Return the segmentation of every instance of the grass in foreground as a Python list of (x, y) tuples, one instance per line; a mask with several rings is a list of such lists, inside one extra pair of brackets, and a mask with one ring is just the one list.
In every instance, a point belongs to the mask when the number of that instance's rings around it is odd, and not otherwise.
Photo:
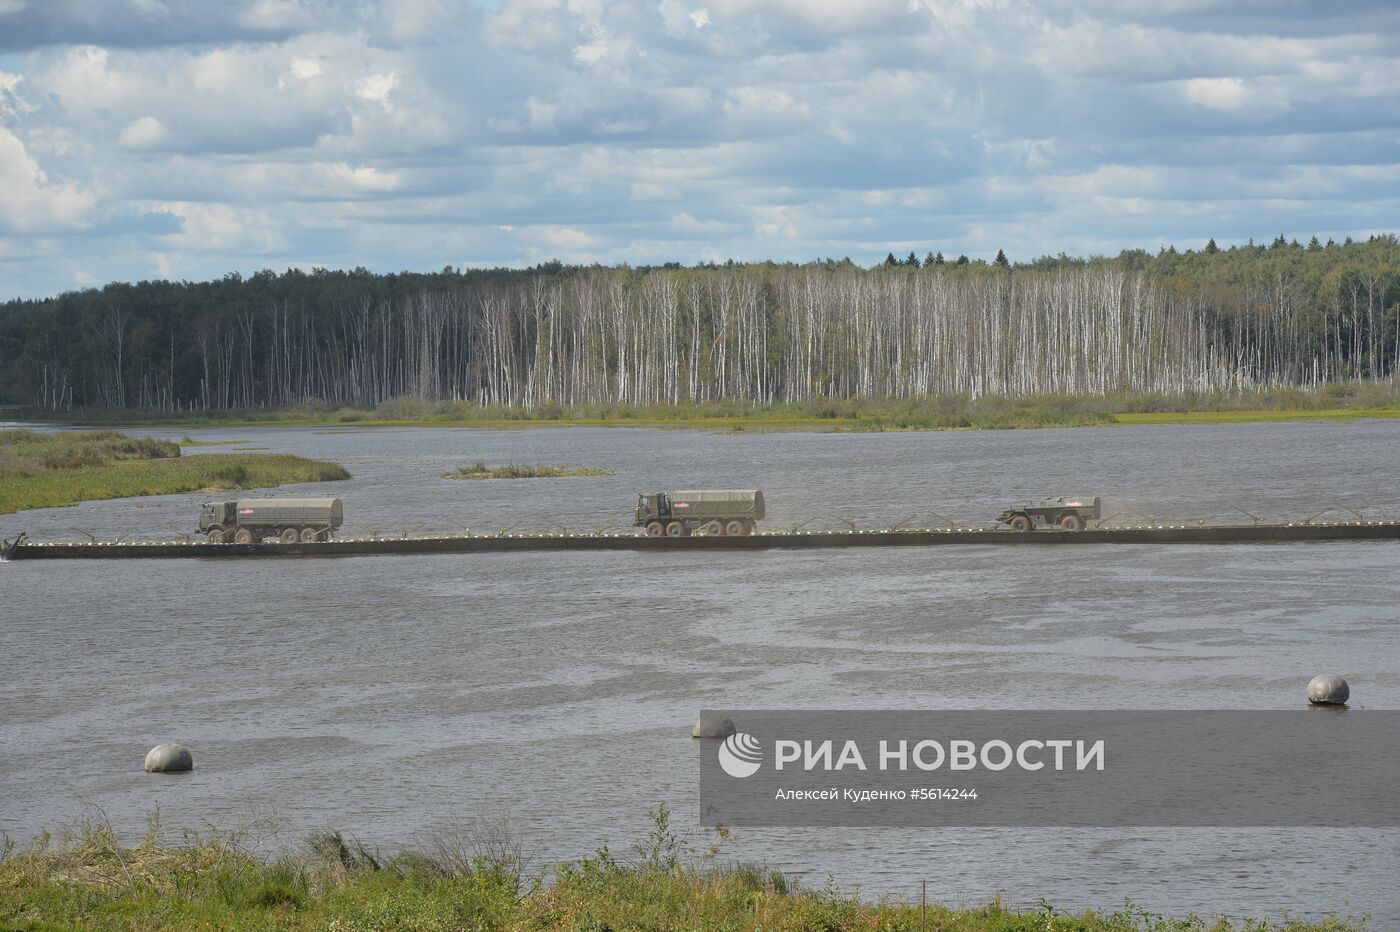
[(613, 470), (594, 467), (535, 466), (517, 464), (512, 464), (496, 467), (488, 467), (484, 461), (478, 460), (474, 464), (443, 474), (443, 478), (471, 480), (536, 478), (589, 477), (613, 475)]
[(346, 930), (415, 929), (705, 929), (940, 930), (944, 932), (1252, 932), (1341, 932), (1363, 928), (1365, 919), (1241, 921), (1159, 917), (1131, 905), (1112, 913), (1063, 914), (1044, 903), (1035, 911), (1015, 911), (998, 900), (976, 910), (863, 901), (835, 890), (805, 890), (781, 873), (749, 864), (718, 864), (718, 841), (699, 854), (674, 829), (664, 804), (653, 812), (654, 829), (627, 857), (603, 849), (546, 873), (533, 871), (519, 839), (499, 824), (473, 824), (433, 834), (424, 849), (387, 856), (330, 831), (312, 836), (293, 854), (267, 860), (250, 853), (249, 835), (189, 836), (185, 846), (167, 847), (155, 843), (156, 827), (136, 847), (121, 847), (105, 823), (85, 823), (56, 843), (45, 834), (22, 850), (7, 844), (0, 862), (0, 925), (8, 929), (329, 929)]
[(338, 465), (282, 454), (235, 453), (180, 457), (180, 445), (171, 441), (128, 437), (113, 431), (64, 432), (48, 434), (23, 429), (0, 431), (0, 515), (28, 509), (73, 505), (79, 501), (190, 492), (206, 489), (232, 490), (271, 487), (283, 484), (349, 479), (349, 473)]
[(1122, 424), (1269, 421), (1324, 418), (1400, 418), (1400, 383), (1378, 381), (1329, 385), (1318, 389), (1280, 388), (1253, 391), (1031, 396), (1026, 398), (949, 396), (912, 399), (860, 399), (781, 403), (713, 402), (677, 405), (592, 404), (565, 406), (548, 402), (534, 407), (480, 406), (466, 402), (430, 401), (412, 397), (388, 400), (372, 408), (336, 408), (312, 406), (276, 411), (262, 410), (213, 413), (197, 418), (117, 411), (86, 413), (83, 417), (115, 424), (214, 425), (274, 424), (292, 426), (338, 425), (370, 427), (423, 425), (510, 428), (538, 426), (627, 426), (693, 428), (724, 431), (778, 430), (874, 432), (955, 429), (991, 429), (1100, 426)]

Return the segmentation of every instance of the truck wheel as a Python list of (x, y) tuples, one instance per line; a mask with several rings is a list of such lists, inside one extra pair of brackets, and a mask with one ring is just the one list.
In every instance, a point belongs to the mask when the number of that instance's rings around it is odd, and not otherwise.
[(658, 521), (651, 521), (646, 526), (646, 535), (650, 537), (659, 537), (663, 535), (663, 525)]
[(721, 536), (725, 533), (723, 525), (719, 520), (714, 520), (705, 525), (705, 533), (709, 536)]
[(300, 539), (302, 543), (312, 543), (318, 541), (318, 531), (314, 528), (307, 527), (302, 529), (300, 533)]
[(255, 538), (253, 533), (250, 529), (243, 527), (237, 529), (234, 535), (233, 542), (237, 544), (250, 544), (255, 542)]
[(225, 541), (225, 536), (223, 530), (218, 528), (209, 529), (208, 536), (208, 542), (212, 544), (223, 544)]
[(1063, 530), (1076, 532), (1084, 529), (1086, 524), (1083, 518), (1077, 514), (1071, 513), (1063, 516), (1060, 520), (1059, 525)]
[(1012, 531), (1022, 533), (1031, 531), (1032, 527), (1031, 519), (1025, 515), (1016, 515), (1010, 520), (1009, 525)]
[(293, 544), (298, 542), (299, 538), (299, 532), (297, 528), (291, 527), (283, 529), (280, 535), (280, 541), (284, 544)]
[(666, 525), (665, 532), (668, 537), (676, 538), (683, 535), (685, 531), (684, 525), (679, 521), (671, 521)]
[(726, 536), (742, 536), (745, 532), (744, 523), (736, 519), (729, 521), (726, 525), (725, 530)]

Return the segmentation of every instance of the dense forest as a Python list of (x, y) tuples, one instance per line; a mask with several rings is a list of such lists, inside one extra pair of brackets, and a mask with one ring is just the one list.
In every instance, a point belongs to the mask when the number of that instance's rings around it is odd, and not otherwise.
[(1393, 377), (1400, 368), (1400, 240), (1384, 235), (1365, 242), (1251, 245), (1227, 249), (1128, 251), (1111, 258), (1048, 257), (1024, 264), (910, 255), (867, 270), (847, 260), (646, 268), (546, 265), (526, 270), (446, 270), (431, 274), (375, 275), (364, 270), (264, 272), (203, 283), (147, 281), (0, 304), (0, 403), (58, 411), (127, 407), (161, 411), (272, 408), (309, 404), (371, 406), (401, 395), (502, 405), (669, 404), (958, 395), (1218, 391)]

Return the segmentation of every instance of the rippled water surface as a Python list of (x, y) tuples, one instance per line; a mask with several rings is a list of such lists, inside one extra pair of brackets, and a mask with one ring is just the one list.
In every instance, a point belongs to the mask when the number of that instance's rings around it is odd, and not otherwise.
[[(528, 838), (540, 863), (586, 854), (603, 843), (624, 851), (646, 831), (646, 811), (661, 799), (693, 815), (697, 766), (687, 727), (699, 708), (1295, 708), (1314, 672), (1340, 671), (1353, 683), (1354, 709), (1400, 707), (1400, 549), (1394, 542), (1215, 546), (955, 547), (805, 552), (484, 554), (313, 559), (23, 562), (0, 565), (0, 830), (22, 840), (98, 806), (133, 841), (156, 808), (169, 831), (211, 823), (228, 827), (274, 812), (289, 838), (328, 825), (389, 849), (454, 820), (505, 815)], [(356, 476), (351, 482), (290, 489), (340, 494), (353, 534), (603, 527), (627, 523), (637, 491), (686, 487), (763, 487), (772, 528), (982, 523), (1012, 500), (1068, 491), (1103, 494), (1108, 512), (1187, 520), (1222, 515), (1304, 518), (1330, 507), (1400, 517), (1400, 422), (1359, 422), (883, 435), (712, 433), (629, 429), (393, 430), (235, 429), (164, 432), (337, 460)], [(745, 830), (734, 833), (726, 853), (871, 896), (916, 897), (920, 879), (942, 901), (980, 903), (1000, 892), (1016, 903), (1115, 908), (1127, 898), (1156, 911), (1248, 914), (1370, 912), (1379, 928), (1400, 925), (1400, 832), (1389, 830)], [(0, 537), (25, 529), (40, 538), (175, 535), (192, 529), (203, 495), (91, 503), (0, 518)], [(605, 465), (613, 477), (461, 483), (439, 474), (473, 461)], [(164, 739), (190, 745), (198, 768), (184, 778), (143, 775), (144, 751)], [(1344, 780), (1345, 761), (1318, 760)]]

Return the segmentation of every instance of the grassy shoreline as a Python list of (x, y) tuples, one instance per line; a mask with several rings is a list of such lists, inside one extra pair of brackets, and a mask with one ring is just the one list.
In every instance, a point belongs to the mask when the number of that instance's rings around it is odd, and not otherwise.
[(46, 434), (22, 429), (0, 431), (0, 515), (32, 509), (73, 505), (83, 501), (213, 490), (267, 488), (290, 483), (335, 481), (349, 478), (349, 473), (338, 465), (284, 454), (234, 453), (181, 457), (179, 444), (170, 441), (128, 437), (113, 431), (80, 431)]
[(414, 398), (394, 398), (371, 409), (323, 407), (167, 415), (136, 411), (104, 411), (44, 420), (129, 427), (408, 427), (419, 426), (509, 428), (580, 426), (674, 428), (719, 431), (774, 430), (861, 432), (1263, 422), (1327, 419), (1400, 418), (1400, 384), (1378, 382), (1326, 386), (1316, 390), (1285, 388), (1227, 394), (1187, 394), (1056, 395), (1021, 398), (952, 396), (920, 399), (826, 401), (763, 404), (717, 403), (647, 406), (625, 405), (543, 405), (533, 408), (476, 405), (464, 402), (435, 402)]
[(939, 930), (961, 932), (1345, 932), (1365, 928), (1365, 918), (1243, 920), (1160, 917), (1130, 904), (1114, 912), (1063, 912), (1042, 901), (1036, 910), (1015, 910), (997, 898), (984, 907), (956, 909), (934, 904), (863, 900), (835, 889), (806, 889), (785, 875), (763, 866), (719, 859), (726, 833), (705, 835), (703, 850), (693, 846), (694, 833), (678, 833), (664, 804), (653, 811), (651, 832), (626, 854), (601, 847), (591, 856), (541, 869), (524, 850), (523, 840), (501, 823), (465, 823), (434, 831), (420, 848), (387, 855), (330, 830), (311, 835), (294, 852), (274, 858), (254, 854), (265, 826), (232, 833), (186, 834), (185, 845), (160, 845), (157, 823), (138, 846), (122, 847), (105, 820), (88, 821), (68, 830), (58, 842), (45, 833), (22, 848), (8, 839), (0, 852), (0, 926), (22, 929), (518, 929), (712, 929)]

